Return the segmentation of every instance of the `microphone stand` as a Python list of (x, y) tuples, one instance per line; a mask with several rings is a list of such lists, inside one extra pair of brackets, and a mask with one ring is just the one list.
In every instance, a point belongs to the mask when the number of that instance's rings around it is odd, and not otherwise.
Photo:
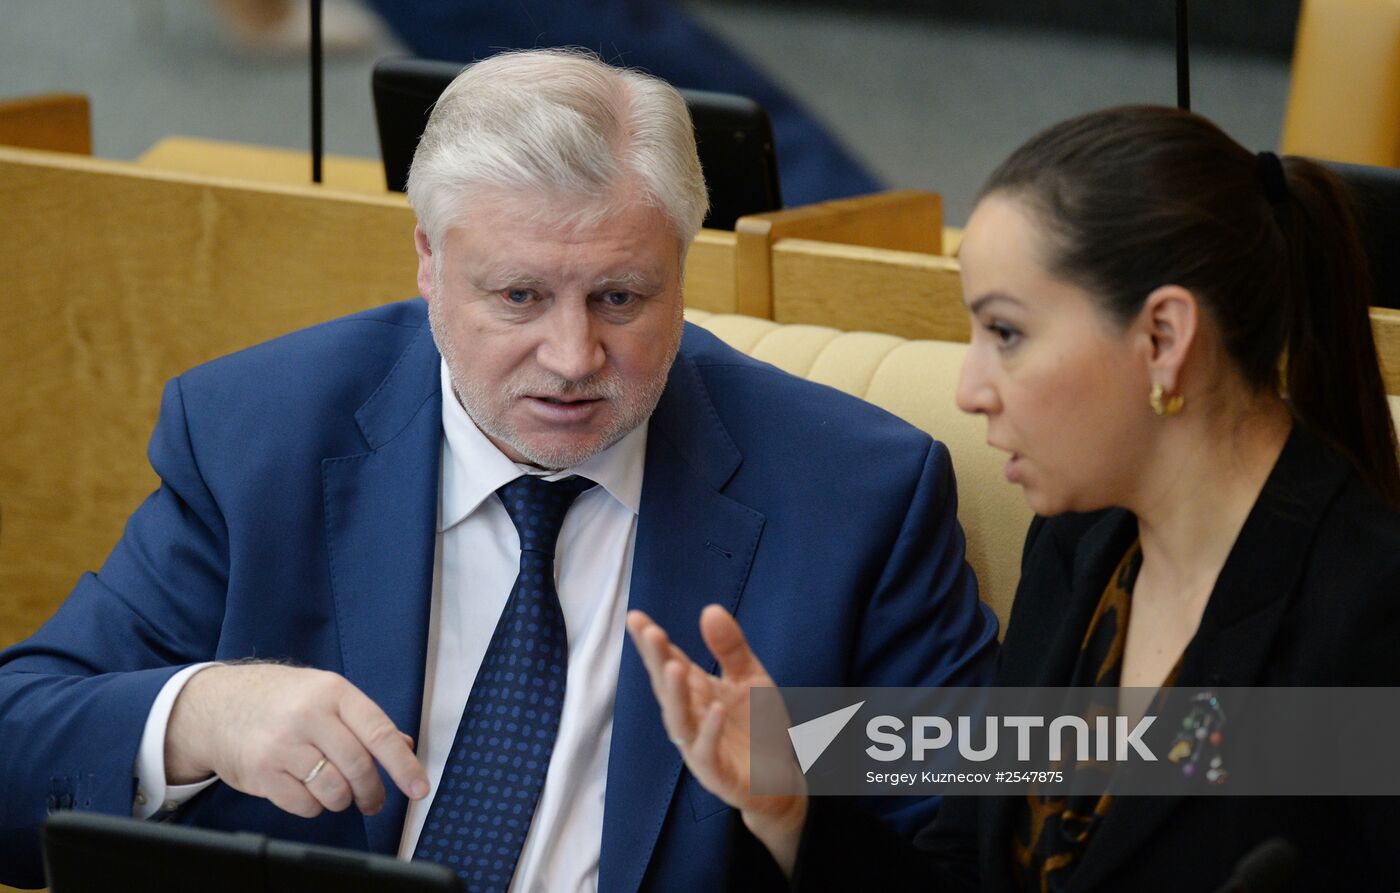
[(1177, 84), (1177, 107), (1184, 110), (1190, 110), (1189, 45), (1189, 0), (1176, 0), (1176, 62)]
[(318, 184), (322, 182), (323, 139), (323, 47), (321, 23), (322, 0), (311, 0), (310, 5), (311, 124), (312, 182)]

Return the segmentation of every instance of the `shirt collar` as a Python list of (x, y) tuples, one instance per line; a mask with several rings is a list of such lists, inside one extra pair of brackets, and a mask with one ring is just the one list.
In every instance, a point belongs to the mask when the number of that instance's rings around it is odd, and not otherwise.
[(619, 503), (635, 515), (639, 510), (649, 420), (644, 422), (616, 443), (575, 467), (555, 472), (545, 472), (528, 465), (515, 463), (498, 449), (474, 423), (456, 398), (445, 361), (440, 361), (444, 440), (442, 466), (442, 499), (439, 532), (444, 532), (464, 520), (498, 489), (523, 474), (543, 475), (547, 480), (558, 480), (573, 475), (582, 476), (599, 484)]

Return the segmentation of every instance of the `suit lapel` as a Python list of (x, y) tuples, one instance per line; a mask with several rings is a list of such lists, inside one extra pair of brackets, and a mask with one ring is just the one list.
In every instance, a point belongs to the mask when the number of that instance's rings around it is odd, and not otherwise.
[[(1258, 684), (1279, 624), (1300, 581), (1326, 504), (1338, 493), (1347, 473), (1343, 460), (1296, 426), (1244, 525), (1217, 580), (1197, 632), (1184, 654), (1175, 686), (1183, 689), (1241, 687)], [(1087, 891), (1098, 885), (1130, 858), (1184, 801), (1182, 796), (1144, 797), (1118, 798), (1088, 849), (1072, 883), (1072, 890)]]
[[(682, 353), (672, 368), (666, 389), (651, 420), (630, 590), (630, 607), (643, 609), (667, 630), (674, 642), (710, 672), (716, 666), (699, 636), (698, 617), (703, 606), (716, 602), (732, 612), (736, 610), (764, 523), (763, 516), (719, 492), (738, 468), (742, 457), (719, 421), (695, 365)], [(599, 887), (608, 891), (634, 891), (640, 886), (682, 770), (682, 758), (666, 736), (646, 672), (634, 648), (625, 645), (619, 675), (607, 780)]]
[(1061, 624), (1043, 674), (1038, 684), (1062, 684), (1072, 677), (1081, 652), (1086, 631), (1112, 574), (1137, 536), (1137, 520), (1125, 510), (1112, 510), (1085, 532), (1075, 555), (1071, 579), (1068, 586), (1070, 597), (1065, 614), (1065, 621)]
[[(1029, 633), (1033, 643), (1006, 650), (1029, 658), (1028, 663), (1010, 669), (1012, 673), (998, 675), (998, 686), (1063, 687), (1071, 677), (1082, 647), (1084, 635), (1109, 578), (1137, 533), (1136, 519), (1124, 510), (1111, 510), (1085, 530), (1073, 552), (1073, 562), (1066, 562), (1058, 575), (1042, 574), (1022, 585), (1048, 591), (1036, 601), (1060, 609), (1053, 632), (1046, 637), (1044, 622), (1049, 618), (1033, 617), (1034, 626), (1016, 631), (1018, 638)], [(982, 836), (978, 844), (987, 855), (982, 864), (1000, 872), (1000, 884), (988, 883), (988, 889), (1013, 889), (1011, 843), (1016, 812), (1024, 801), (1025, 797), (989, 797), (982, 807), (988, 817), (980, 824)], [(1046, 551), (1057, 552), (1064, 548), (1058, 543), (1045, 543)], [(1047, 641), (1048, 647), (1038, 647), (1038, 641)], [(1055, 534), (1053, 527), (1041, 536)]]
[[(437, 352), (425, 325), (374, 395), (355, 414), (370, 452), (322, 460), (326, 535), (345, 677), (379, 705), (400, 729), (416, 735), (421, 712), (434, 555), (441, 448), (441, 402)], [(381, 813), (363, 819), (370, 849), (384, 854), (397, 851), (408, 800), (384, 776), (387, 798)]]

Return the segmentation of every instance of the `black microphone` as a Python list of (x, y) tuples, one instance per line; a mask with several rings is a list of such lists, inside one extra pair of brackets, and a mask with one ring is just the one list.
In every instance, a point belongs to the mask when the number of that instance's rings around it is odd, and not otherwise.
[(1287, 888), (1296, 875), (1298, 858), (1295, 849), (1286, 839), (1275, 837), (1267, 840), (1255, 847), (1239, 860), (1231, 877), (1216, 893), (1276, 893)]

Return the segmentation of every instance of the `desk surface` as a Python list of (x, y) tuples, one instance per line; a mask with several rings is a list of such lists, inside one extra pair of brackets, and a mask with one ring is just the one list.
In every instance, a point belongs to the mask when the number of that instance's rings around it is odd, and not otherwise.
[[(276, 183), (311, 185), (311, 161), (309, 152), (303, 151), (172, 135), (157, 142), (137, 160), (138, 164), (155, 169)], [(326, 154), (323, 158), (323, 188), (382, 196), (400, 195), (387, 191), (382, 164), (376, 159)]]

